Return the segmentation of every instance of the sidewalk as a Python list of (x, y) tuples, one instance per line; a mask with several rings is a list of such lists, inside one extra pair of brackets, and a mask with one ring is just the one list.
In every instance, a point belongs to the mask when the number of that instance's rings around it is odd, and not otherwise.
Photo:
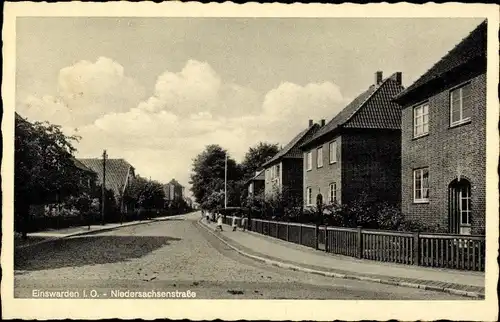
[(157, 217), (152, 219), (138, 221), (124, 222), (123, 224), (117, 223), (108, 223), (104, 225), (96, 225), (84, 226), (72, 227), (61, 229), (54, 229), (40, 232), (28, 233), (28, 240), (21, 242), (21, 244), (16, 245), (16, 239), (19, 237), (15, 237), (15, 249), (19, 249), (36, 245), (58, 239), (91, 234), (102, 232), (135, 225), (151, 223), (157, 221), (167, 220), (176, 218), (185, 214), (181, 215)]
[[(483, 272), (464, 271), (406, 265), (358, 259), (350, 257), (328, 253), (252, 232), (232, 231), (230, 226), (224, 224), (224, 232), (213, 233), (237, 251), (244, 255), (276, 266), (329, 276), (343, 278), (365, 280), (387, 284), (441, 291), (472, 297), (484, 298), (485, 286), (485, 277)], [(202, 221), (201, 225), (214, 231), (214, 225), (207, 226), (206, 222)]]

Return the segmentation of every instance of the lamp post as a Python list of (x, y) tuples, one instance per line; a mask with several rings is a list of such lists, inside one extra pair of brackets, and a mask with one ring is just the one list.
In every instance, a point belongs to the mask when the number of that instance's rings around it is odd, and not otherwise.
[(106, 165), (107, 153), (105, 149), (103, 152), (103, 173), (102, 192), (101, 211), (101, 215), (102, 225), (106, 224), (105, 223), (105, 209), (106, 189)]
[(225, 173), (224, 190), (224, 199), (225, 197), (224, 206), (225, 210), (227, 207), (227, 152), (226, 150), (225, 159)]

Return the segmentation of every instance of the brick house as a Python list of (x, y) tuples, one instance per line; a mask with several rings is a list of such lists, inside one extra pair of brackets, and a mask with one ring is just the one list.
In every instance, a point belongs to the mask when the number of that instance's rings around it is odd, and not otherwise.
[(165, 198), (167, 202), (170, 202), (176, 200), (180, 200), (184, 198), (184, 188), (177, 180), (173, 179), (170, 182), (164, 185)]
[(264, 174), (264, 194), (267, 199), (280, 192), (286, 203), (288, 207), (294, 207), (302, 205), (303, 201), (302, 197), (303, 183), (303, 156), (299, 147), (313, 135), (319, 129), (319, 125), (314, 123), (313, 120), (309, 120), (308, 127), (302, 131), (296, 136), (284, 147), (268, 161), (263, 164)]
[(353, 100), (328, 123), (317, 131), (313, 137), (301, 146), (304, 160), (303, 169), (303, 185), (304, 207), (316, 205), (318, 193), (322, 195), (324, 204), (341, 203), (348, 204), (359, 198), (362, 194), (366, 194), (369, 202), (386, 201), (395, 205), (399, 204), (401, 187), (400, 178), (401, 165), (400, 160), (401, 141), (400, 120), (401, 113), (399, 106), (390, 99), (403, 90), (401, 83), (402, 74), (398, 72), (383, 80), (383, 75), (380, 71), (375, 73), (375, 83)]
[(484, 233), (485, 222), (486, 124), (486, 63), (487, 23), (483, 22), (454, 48), (432, 67), (413, 84), (394, 99), (402, 106), (402, 212), (409, 219), (422, 222), (449, 233), (466, 234), (475, 234)]

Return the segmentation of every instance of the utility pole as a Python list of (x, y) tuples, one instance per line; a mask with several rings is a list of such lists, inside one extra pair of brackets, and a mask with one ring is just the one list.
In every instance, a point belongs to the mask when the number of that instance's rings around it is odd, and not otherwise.
[(106, 162), (107, 154), (105, 149), (103, 152), (103, 173), (102, 192), (101, 211), (102, 212), (101, 215), (102, 225), (106, 224), (105, 223), (105, 209), (106, 189)]
[(224, 207), (226, 210), (227, 206), (227, 152), (226, 150), (225, 159), (225, 191), (224, 195), (225, 199)]

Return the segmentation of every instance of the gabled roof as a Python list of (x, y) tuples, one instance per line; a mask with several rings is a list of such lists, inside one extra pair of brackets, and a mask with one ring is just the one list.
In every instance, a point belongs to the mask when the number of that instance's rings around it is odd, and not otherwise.
[(168, 183), (168, 185), (172, 185), (178, 187), (183, 187), (177, 180), (173, 179)]
[(387, 129), (400, 129), (401, 115), (401, 111), (399, 105), (392, 101), (392, 98), (404, 88), (397, 80), (397, 72), (381, 82), (380, 85), (372, 85), (365, 91), (358, 96), (324, 126), (317, 131), (310, 140), (304, 143), (301, 147), (304, 148), (316, 142), (320, 141), (326, 135), (341, 128)]
[(263, 170), (261, 170), (257, 172), (256, 175), (246, 181), (246, 184), (248, 184), (252, 181), (265, 180), (265, 171)]
[(444, 75), (453, 70), (464, 65), (469, 62), (474, 60), (486, 57), (487, 45), (487, 21), (485, 20), (479, 25), (465, 38), (459, 43), (410, 86), (394, 98), (399, 100), (430, 82), (443, 77)]
[(266, 167), (272, 163), (280, 159), (285, 158), (302, 158), (303, 156), (302, 152), (300, 149), (300, 145), (307, 140), (312, 137), (313, 134), (318, 130), (319, 126), (318, 124), (314, 124), (302, 131), (297, 135), (283, 148), (269, 160), (261, 166)]
[[(129, 171), (133, 166), (123, 159), (106, 159), (106, 188), (114, 190), (115, 195), (121, 195), (125, 186), (126, 184), (127, 186)], [(97, 179), (100, 185), (102, 184), (103, 178), (103, 160), (99, 158), (82, 158), (78, 159), (84, 166), (89, 168), (97, 174)]]
[(95, 173), (93, 170), (86, 166), (81, 162), (75, 158), (72, 159), (72, 160), (75, 166), (76, 167), (81, 170), (86, 172), (90, 172)]

